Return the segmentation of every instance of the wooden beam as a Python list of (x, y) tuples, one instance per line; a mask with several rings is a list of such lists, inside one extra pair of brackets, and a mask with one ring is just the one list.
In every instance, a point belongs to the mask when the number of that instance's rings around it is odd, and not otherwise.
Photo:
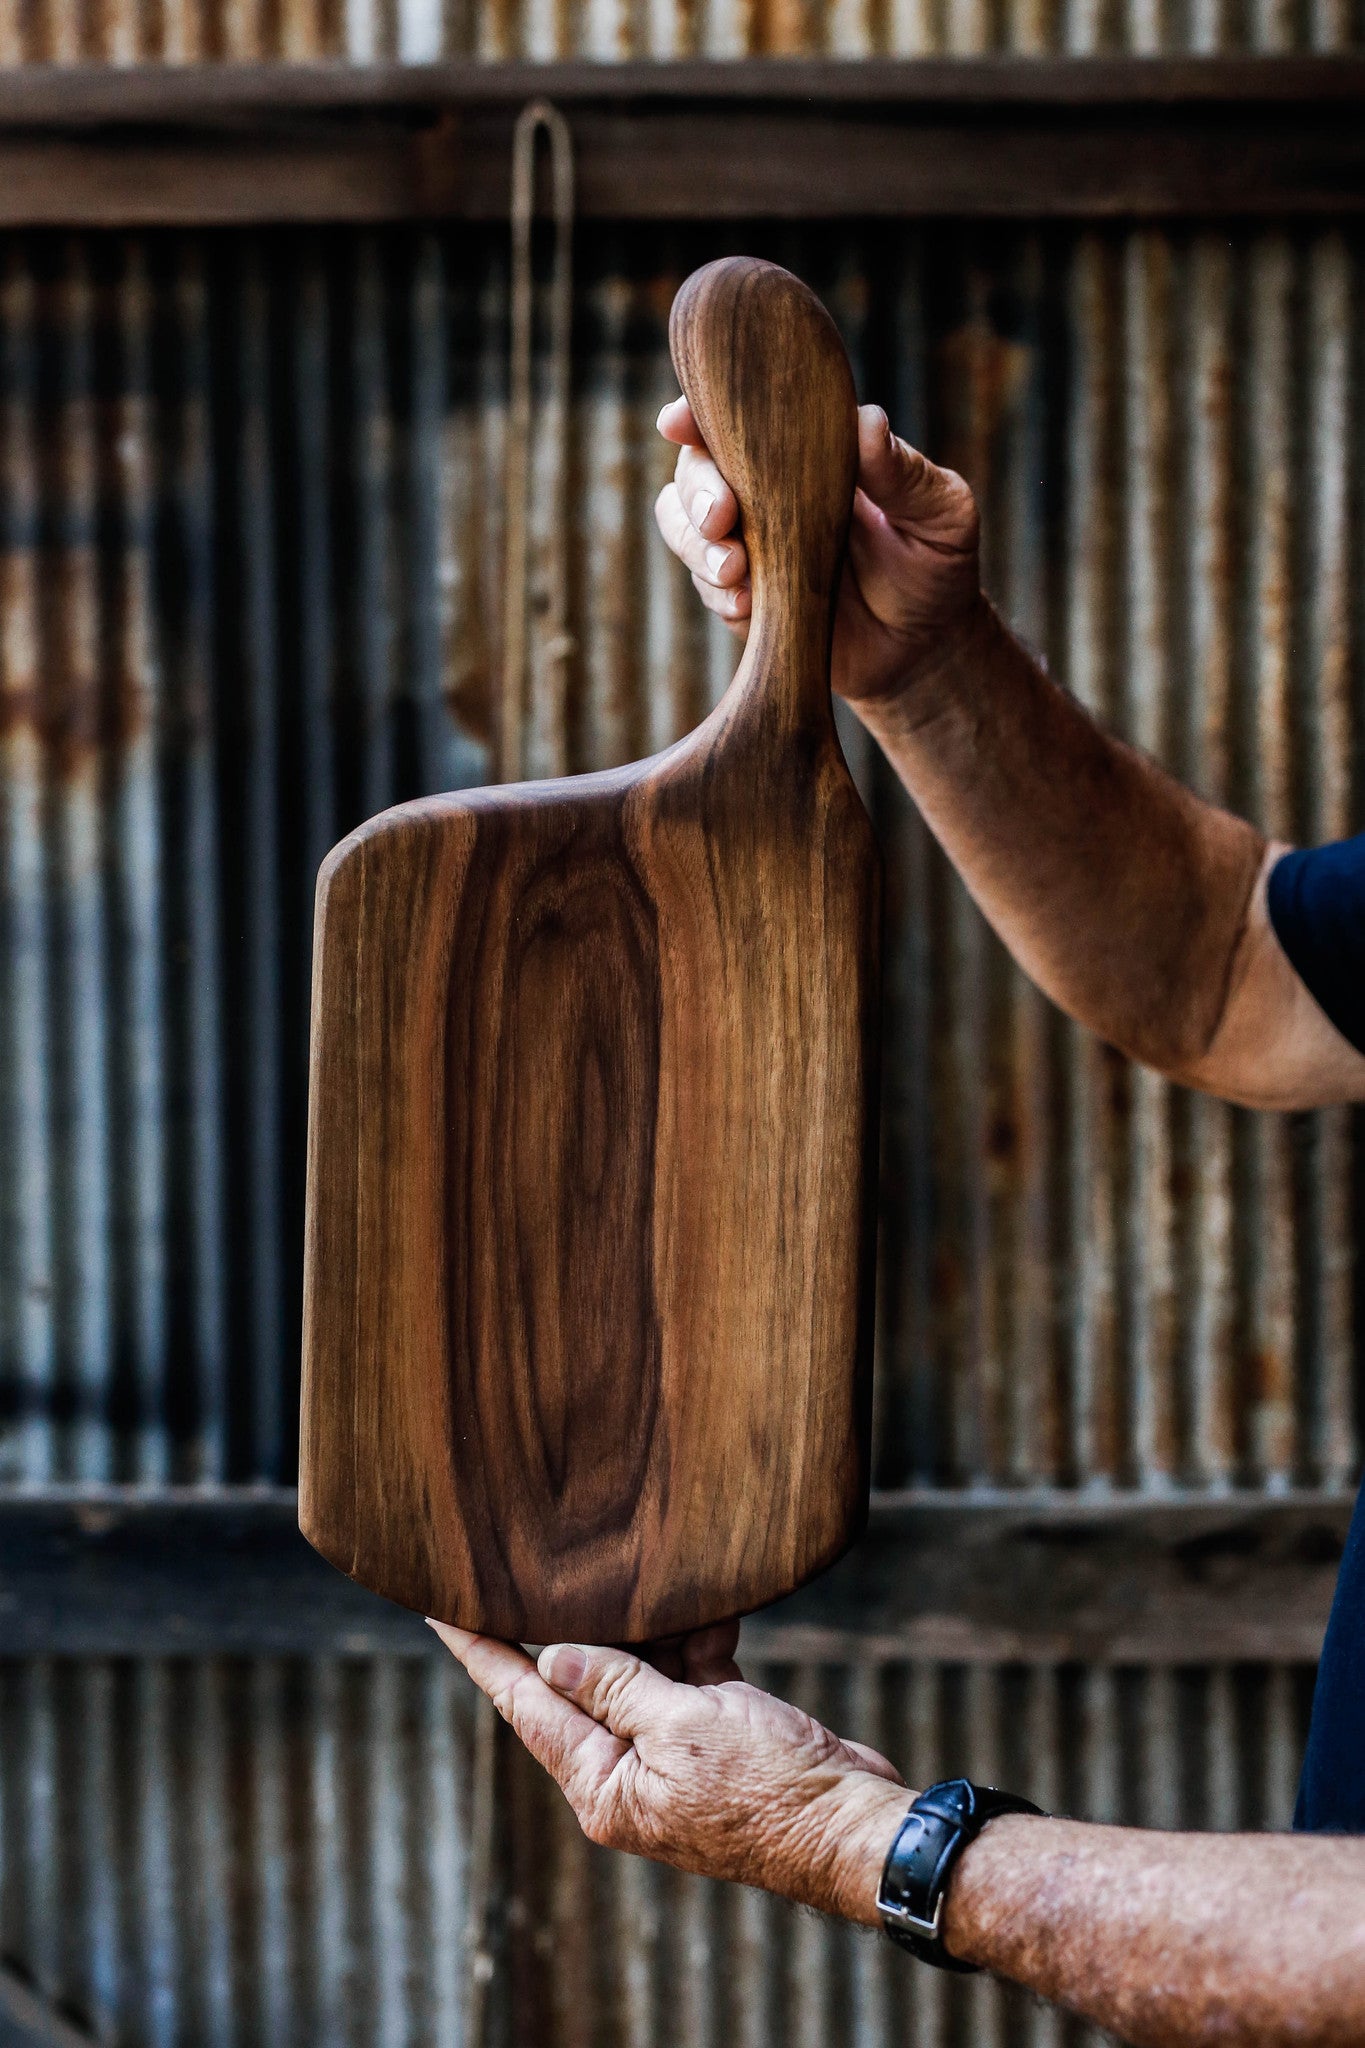
[[(745, 1654), (772, 1658), (895, 1659), (911, 1655), (966, 1662), (1197, 1664), (1213, 1661), (1312, 1661), (1320, 1645), (1352, 1503), (1347, 1493), (1305, 1492), (1280, 1496), (1174, 1497), (926, 1494), (874, 1496), (869, 1533), (832, 1572), (745, 1625)], [(0, 1497), (0, 1656), (423, 1655), (435, 1647), (420, 1619), (358, 1588), (315, 1555), (298, 1535), (292, 1490), (56, 1491)]]
[(517, 108), (539, 95), (566, 107), (746, 102), (994, 109), (1127, 107), (1296, 107), (1313, 111), (1365, 102), (1365, 55), (1157, 57), (787, 58), (535, 62), (454, 60), (427, 64), (273, 63), (173, 65), (26, 65), (0, 70), (0, 127), (28, 129), (238, 126), (283, 115), (390, 116), (421, 123), (452, 107)]
[(967, 1663), (1060, 1662), (1170, 1666), (1228, 1661), (1317, 1661), (1353, 1501), (1349, 1496), (1308, 1492), (1269, 1499), (1245, 1495), (1212, 1500), (1194, 1495), (1150, 1502), (1134, 1496), (989, 1496), (974, 1504), (950, 1496), (880, 1496), (865, 1539), (827, 1575), (755, 1619), (746, 1632), (752, 1650), (778, 1658), (924, 1658)]
[(537, 94), (556, 99), (572, 121), (583, 218), (628, 220), (880, 217), (1033, 218), (1338, 215), (1365, 211), (1365, 60), (1322, 58), (876, 60), (856, 63), (773, 59), (665, 64), (445, 64), (429, 66), (216, 66), (131, 69), (21, 67), (0, 75), (0, 226), (107, 226), (502, 219), (508, 202), (510, 136), (518, 107)]

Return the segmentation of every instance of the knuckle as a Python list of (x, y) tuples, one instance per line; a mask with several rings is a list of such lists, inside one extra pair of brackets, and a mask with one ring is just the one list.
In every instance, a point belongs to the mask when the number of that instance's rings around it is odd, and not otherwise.
[(964, 520), (977, 521), (978, 510), (974, 492), (965, 478), (954, 470), (941, 471), (945, 486), (945, 498)]
[(520, 1673), (516, 1678), (504, 1682), (494, 1689), (490, 1696), (493, 1706), (501, 1718), (516, 1727), (518, 1707), (517, 1694), (521, 1680)]
[(623, 1656), (612, 1663), (606, 1670), (595, 1689), (595, 1704), (610, 1718), (611, 1711), (622, 1703), (629, 1695), (642, 1667), (639, 1659), (633, 1656)]

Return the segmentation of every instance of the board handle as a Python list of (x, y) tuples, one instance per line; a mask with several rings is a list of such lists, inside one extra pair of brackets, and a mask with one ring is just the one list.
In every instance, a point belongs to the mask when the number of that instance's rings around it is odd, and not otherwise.
[(776, 265), (748, 256), (712, 261), (688, 277), (675, 296), (670, 321), (670, 348), (681, 387), (717, 466), (739, 502), (753, 585), (752, 619), (746, 654), (732, 687), (771, 716), (797, 723), (830, 720), (829, 658), (834, 612), (857, 473), (857, 412), (852, 374), (839, 333), (822, 303), (797, 277)]

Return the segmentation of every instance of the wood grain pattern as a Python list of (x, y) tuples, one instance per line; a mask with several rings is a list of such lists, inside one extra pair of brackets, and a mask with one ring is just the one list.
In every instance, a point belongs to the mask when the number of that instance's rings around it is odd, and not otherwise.
[(775, 266), (733, 258), (694, 274), (675, 301), (671, 341), (680, 379), (743, 509), (754, 574), (753, 628), (734, 684), (704, 725), (661, 756), (604, 774), (427, 799), (376, 817), (332, 852), (319, 877), (314, 972), (300, 1524), (317, 1549), (363, 1583), (423, 1612), (515, 1639), (640, 1640), (749, 1610), (791, 1589), (841, 1553), (863, 1522), (868, 1476), (881, 875), (878, 849), (834, 736), (828, 678), (831, 622), (856, 468), (854, 392), (842, 344), (818, 300)]

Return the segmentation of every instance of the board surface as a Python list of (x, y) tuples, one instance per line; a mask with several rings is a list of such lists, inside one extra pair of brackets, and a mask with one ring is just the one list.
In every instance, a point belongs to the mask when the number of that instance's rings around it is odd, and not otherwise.
[(833, 731), (828, 644), (857, 462), (852, 379), (832, 322), (801, 284), (773, 266), (731, 258), (690, 278), (673, 308), (673, 357), (700, 426), (742, 505), (754, 579), (753, 626), (734, 684), (705, 724), (665, 754), (609, 773), (428, 799), (382, 814), (332, 851), (319, 877), (314, 964), (300, 1522), (317, 1549), (364, 1584), (434, 1616), (512, 1639), (644, 1640), (752, 1609), (789, 1590), (837, 1556), (861, 1527), (867, 1492), (879, 1002), (880, 856)]

